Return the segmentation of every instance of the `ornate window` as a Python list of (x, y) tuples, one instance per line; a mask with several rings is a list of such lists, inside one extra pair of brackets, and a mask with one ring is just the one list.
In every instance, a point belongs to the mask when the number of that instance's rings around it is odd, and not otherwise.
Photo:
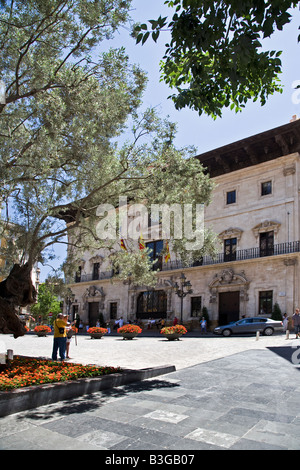
[(165, 291), (161, 290), (155, 291), (148, 291), (142, 292), (138, 295), (137, 302), (137, 318), (147, 319), (152, 318), (165, 318), (167, 309), (167, 296)]
[(236, 203), (236, 190), (231, 190), (233, 191), (228, 191), (226, 194), (226, 203), (227, 205)]
[(150, 242), (146, 243), (146, 247), (150, 249), (151, 253), (149, 254), (151, 261), (156, 261), (153, 265), (153, 270), (162, 269), (162, 257), (161, 253), (163, 249), (163, 240), (157, 240)]
[(200, 296), (196, 296), (198, 297), (191, 297), (191, 317), (199, 317), (201, 316), (202, 302), (202, 297)]
[(224, 262), (230, 261), (234, 261), (237, 259), (236, 258), (237, 238), (230, 238), (224, 240)]
[(261, 257), (266, 256), (272, 256), (274, 253), (274, 233), (275, 232), (272, 231), (268, 232), (260, 233), (260, 255)]
[(259, 294), (259, 314), (264, 315), (268, 315), (272, 314), (273, 298), (273, 291), (260, 291)]
[(272, 181), (261, 182), (261, 196), (263, 196), (267, 195), (272, 194)]

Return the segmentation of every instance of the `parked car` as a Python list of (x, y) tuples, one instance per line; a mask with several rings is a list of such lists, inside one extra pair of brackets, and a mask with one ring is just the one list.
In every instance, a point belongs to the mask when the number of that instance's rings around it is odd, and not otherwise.
[(283, 326), (282, 321), (276, 321), (269, 318), (259, 317), (251, 317), (247, 318), (244, 318), (235, 322), (232, 322), (226, 325), (219, 326), (214, 329), (214, 333), (225, 336), (229, 336), (233, 334), (254, 333), (258, 331), (264, 335), (271, 336), (275, 331), (282, 330)]

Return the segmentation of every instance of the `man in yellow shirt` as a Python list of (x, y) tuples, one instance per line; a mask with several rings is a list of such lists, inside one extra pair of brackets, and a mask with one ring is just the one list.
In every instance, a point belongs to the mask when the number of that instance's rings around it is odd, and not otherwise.
[(65, 360), (66, 345), (66, 333), (67, 317), (62, 315), (63, 314), (59, 314), (54, 322), (54, 339), (53, 344), (52, 359), (56, 361), (57, 359), (57, 353), (59, 349), (59, 353), (61, 361)]

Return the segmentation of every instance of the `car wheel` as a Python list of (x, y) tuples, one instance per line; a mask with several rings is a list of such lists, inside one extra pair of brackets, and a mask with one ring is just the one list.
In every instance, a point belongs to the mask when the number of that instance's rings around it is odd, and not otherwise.
[(264, 335), (269, 336), (273, 335), (274, 331), (273, 328), (269, 327), (265, 328), (265, 329), (263, 333)]
[(229, 329), (224, 329), (222, 333), (223, 336), (228, 337), (232, 334), (231, 330)]

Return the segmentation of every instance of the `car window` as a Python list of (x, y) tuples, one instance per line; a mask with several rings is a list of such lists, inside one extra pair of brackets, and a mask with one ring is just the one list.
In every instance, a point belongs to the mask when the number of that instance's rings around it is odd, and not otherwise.
[(250, 323), (252, 323), (253, 319), (251, 318), (247, 318), (249, 319), (243, 319), (237, 322), (238, 325), (244, 325)]

